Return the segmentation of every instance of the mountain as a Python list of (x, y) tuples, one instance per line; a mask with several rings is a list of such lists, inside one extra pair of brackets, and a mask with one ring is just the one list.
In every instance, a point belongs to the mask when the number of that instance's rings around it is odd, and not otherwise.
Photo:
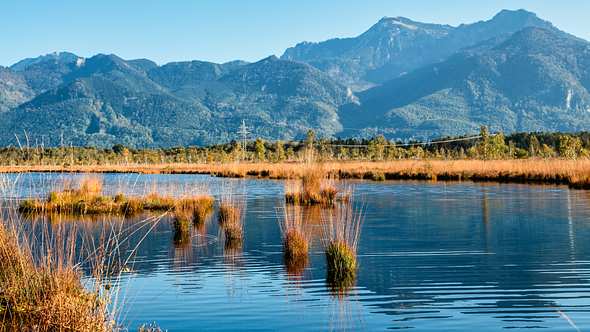
[(523, 10), (512, 11), (504, 10), (490, 20), (456, 27), (445, 25), (421, 23), (402, 17), (389, 18), (385, 17), (363, 34), (353, 38), (332, 39), (324, 42), (316, 43), (304, 42), (286, 50), (281, 59), (308, 63), (328, 73), (337, 81), (356, 90), (362, 90), (394, 78), (424, 66), (442, 61), (463, 48), (469, 47), (490, 39), (512, 34), (526, 27), (538, 27), (556, 31), (552, 24), (539, 18), (533, 13)]
[(30, 99), (35, 95), (22, 76), (8, 68), (0, 67), (0, 114)]
[(32, 99), (22, 98), (23, 103), (3, 113), (0, 125), (0, 141), (4, 145), (15, 142), (14, 135), (26, 133), (30, 141), (50, 145), (71, 144), (109, 147), (116, 143), (132, 146), (173, 146), (210, 144), (235, 138), (238, 125), (243, 118), (256, 129), (255, 134), (262, 137), (290, 139), (302, 135), (311, 127), (326, 135), (332, 135), (340, 130), (337, 113), (338, 107), (347, 102), (347, 90), (333, 81), (324, 73), (306, 64), (287, 61), (272, 57), (250, 64), (239, 62), (220, 64), (193, 61), (159, 66), (148, 60), (124, 60), (114, 55), (100, 54), (87, 59), (78, 58), (73, 62), (50, 57), (50, 61), (29, 61), (18, 66), (22, 83), (41, 85), (36, 73), (56, 71), (47, 76), (52, 88), (44, 89)]
[(590, 43), (554, 29), (525, 28), (499, 44), (485, 43), (463, 51), (440, 63), (427, 66), (359, 94), (359, 103), (343, 107), (341, 114), (344, 127), (362, 129), (368, 132), (377, 126), (392, 138), (431, 138), (435, 136), (458, 135), (477, 132), (480, 125), (488, 125), (492, 129), (506, 132), (525, 131), (577, 131), (590, 129)]
[(10, 69), (22, 75), (29, 86), (38, 94), (57, 87), (64, 82), (64, 77), (73, 71), (84, 62), (84, 59), (68, 52), (58, 52), (34, 58), (25, 59), (11, 66)]
[(419, 139), (476, 133), (481, 125), (488, 125), (494, 131), (577, 131), (590, 129), (590, 47), (588, 42), (561, 31), (532, 13), (520, 10), (500, 12), (490, 20), (456, 26), (420, 23), (406, 18), (384, 18), (366, 32), (355, 38), (335, 39), (320, 43), (304, 43), (287, 50), (281, 58), (271, 56), (256, 62), (233, 61), (226, 63), (199, 61), (174, 62), (161, 65), (147, 59), (126, 60), (112, 54), (100, 54), (87, 58), (64, 52), (23, 60), (8, 68), (0, 67), (0, 145), (16, 145), (16, 136), (27, 136), (30, 144), (111, 146), (118, 143), (135, 147), (163, 147), (214, 144), (240, 138), (237, 132), (243, 120), (252, 130), (251, 137), (286, 140), (303, 137), (308, 129), (313, 129), (321, 136), (355, 137), (382, 134), (391, 139)]

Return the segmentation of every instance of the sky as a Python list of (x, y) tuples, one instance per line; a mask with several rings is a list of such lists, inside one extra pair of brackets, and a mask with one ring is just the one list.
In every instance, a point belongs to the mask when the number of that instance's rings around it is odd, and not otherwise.
[(86, 58), (99, 53), (116, 54), (126, 59), (147, 58), (162, 64), (173, 61), (198, 60), (221, 62), (236, 60), (256, 61), (272, 54), (280, 56), (285, 49), (302, 41), (322, 41), (330, 38), (355, 36), (363, 32), (383, 17), (403, 16), (419, 21), (456, 25), (489, 19), (502, 9), (527, 9), (552, 22), (559, 28), (590, 41), (590, 1), (584, 0), (360, 0), (125, 0), (1, 0), (0, 5), (0, 65), (8, 66), (22, 59), (58, 51), (70, 51)]

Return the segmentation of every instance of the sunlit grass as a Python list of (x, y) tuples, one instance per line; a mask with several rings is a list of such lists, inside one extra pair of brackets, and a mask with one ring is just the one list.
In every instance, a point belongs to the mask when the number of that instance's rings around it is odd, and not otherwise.
[[(590, 188), (590, 160), (586, 159), (573, 160), (557, 159), (532, 159), (499, 160), (401, 160), (376, 162), (370, 161), (327, 161), (322, 164), (325, 171), (336, 178), (369, 179), (382, 180), (381, 172), (387, 180), (403, 179), (410, 180), (445, 180), (456, 181), (460, 180), (566, 184), (578, 188)], [(186, 174), (212, 174), (228, 177), (244, 177), (254, 173), (259, 177), (266, 177), (274, 179), (301, 179), (306, 172), (307, 162), (291, 162), (287, 163), (255, 163), (199, 164), (177, 163), (81, 166), (68, 167), (40, 165), (36, 166), (0, 166), (0, 172), (48, 171), (53, 172), (67, 171), (86, 172), (115, 172), (119, 173), (130, 172), (149, 174), (167, 173)], [(379, 174), (375, 179), (373, 174)]]
[(357, 257), (357, 251), (363, 218), (362, 211), (355, 211), (353, 205), (353, 201), (338, 203), (333, 210), (328, 211), (322, 224), (324, 229), (322, 238), (325, 246), (325, 252), (327, 268), (327, 281), (333, 291), (338, 295), (342, 295), (346, 293), (349, 288), (353, 286), (356, 278), (356, 273), (358, 268)]

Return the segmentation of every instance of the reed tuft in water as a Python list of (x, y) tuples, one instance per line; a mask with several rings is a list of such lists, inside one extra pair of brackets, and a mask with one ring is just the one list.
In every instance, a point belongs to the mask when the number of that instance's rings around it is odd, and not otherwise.
[(301, 178), (297, 180), (287, 181), (285, 189), (285, 203), (293, 205), (315, 205), (332, 206), (336, 200), (338, 194), (338, 190), (334, 184), (334, 180), (330, 178), (328, 174), (320, 164), (305, 164)]
[(233, 186), (229, 185), (222, 188), (221, 201), (219, 207), (218, 220), (225, 239), (225, 249), (231, 251), (235, 251), (242, 246), (244, 229), (243, 220), (245, 203), (242, 198), (238, 197)]
[(353, 207), (353, 201), (338, 203), (334, 209), (328, 212), (323, 223), (324, 230), (322, 239), (325, 245), (325, 252), (327, 267), (327, 280), (332, 289), (343, 293), (353, 285), (356, 278), (356, 272), (358, 267), (357, 258), (357, 251), (363, 217), (362, 216), (362, 211), (355, 211)]
[(141, 197), (127, 197), (120, 192), (114, 196), (102, 195), (102, 181), (97, 177), (87, 177), (82, 180), (77, 188), (68, 187), (60, 191), (51, 191), (45, 201), (34, 198), (21, 201), (18, 212), (25, 214), (67, 214), (79, 216), (88, 215), (113, 214), (131, 216), (146, 212), (157, 212), (185, 210), (190, 211), (193, 215), (192, 219), (199, 222), (205, 219), (212, 210), (214, 201), (213, 197), (206, 195), (198, 195), (179, 198), (161, 195), (155, 192)]
[(303, 272), (303, 271), (307, 265), (308, 259), (309, 243), (310, 235), (305, 223), (303, 211), (301, 207), (288, 206), (283, 209), (283, 217), (279, 220), (279, 224), (282, 236), (283, 246), (284, 261), (288, 271), (292, 271)]

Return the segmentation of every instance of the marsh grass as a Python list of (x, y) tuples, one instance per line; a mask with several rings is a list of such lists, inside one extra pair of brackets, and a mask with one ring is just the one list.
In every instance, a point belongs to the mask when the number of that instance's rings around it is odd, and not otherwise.
[(345, 294), (349, 288), (353, 286), (356, 278), (356, 273), (358, 266), (356, 257), (358, 245), (363, 218), (362, 211), (355, 211), (353, 205), (353, 201), (338, 203), (333, 210), (329, 211), (325, 216), (322, 225), (324, 229), (322, 238), (325, 246), (325, 252), (327, 267), (327, 281), (331, 289), (340, 295)]
[[(132, 260), (140, 244), (168, 212), (133, 221), (133, 227), (129, 227), (124, 216), (89, 214), (79, 215), (59, 213), (46, 213), (39, 215), (23, 215), (20, 211), (18, 202), (0, 199), (0, 300), (0, 331), (127, 331), (125, 327), (117, 324), (120, 313), (127, 307), (125, 302), (120, 302), (121, 275), (133, 270)], [(55, 202), (70, 196), (86, 199), (103, 195), (101, 178), (85, 177), (79, 182), (68, 181), (61, 184), (66, 189), (49, 195), (47, 201)], [(13, 178), (0, 178), (0, 197), (14, 197), (20, 181), (18, 176)], [(123, 194), (111, 198), (117, 205), (128, 200)], [(47, 178), (36, 179), (32, 186), (50, 183)], [(139, 241), (131, 241), (139, 236)], [(145, 235), (140, 235), (145, 230)]]
[[(568, 160), (555, 158), (549, 159), (539, 159), (531, 158), (512, 160), (400, 160), (376, 162), (372, 161), (331, 161), (323, 163), (324, 169), (329, 173), (340, 179), (372, 179), (373, 173), (383, 173), (387, 180), (414, 180), (461, 181), (466, 180), (523, 183), (565, 184), (575, 188), (590, 189), (590, 159)], [(0, 166), (0, 172), (46, 172), (129, 173), (158, 174), (209, 174), (228, 177), (245, 177), (248, 173), (275, 179), (301, 179), (305, 173), (309, 163), (295, 162), (283, 163), (203, 163), (199, 164), (179, 163), (108, 165), (79, 166), (69, 167), (50, 165), (18, 166)]]
[(183, 212), (182, 213), (176, 212), (174, 216), (173, 224), (174, 234), (174, 241), (175, 245), (180, 246), (190, 245), (191, 235), (191, 220), (192, 216), (190, 214)]
[(293, 205), (316, 205), (331, 206), (335, 203), (338, 194), (338, 190), (335, 185), (335, 180), (325, 170), (323, 166), (319, 164), (310, 164), (303, 166), (305, 168), (300, 179), (288, 181), (285, 186), (285, 203)]
[(283, 255), (286, 268), (289, 273), (296, 274), (302, 273), (308, 264), (308, 256), (310, 237), (310, 232), (305, 220), (305, 215), (303, 207), (293, 206), (287, 206), (282, 209), (282, 218), (279, 218), (279, 224), (282, 236), (283, 246)]
[(19, 212), (23, 214), (64, 214), (80, 216), (89, 215), (109, 214), (129, 216), (134, 216), (146, 212), (159, 212), (170, 211), (176, 214), (183, 213), (192, 213), (191, 219), (198, 223), (203, 222), (212, 211), (214, 200), (210, 195), (199, 195), (187, 196), (178, 198), (170, 195), (160, 195), (155, 187), (148, 195), (137, 197), (128, 197), (121, 193), (112, 196), (102, 195), (102, 179), (93, 176), (83, 178), (77, 188), (67, 185), (63, 190), (50, 192), (46, 200), (40, 200), (35, 198), (23, 200), (19, 206)]
[[(81, 281), (81, 273), (74, 261), (75, 232), (55, 234), (53, 245), (46, 243), (37, 245), (27, 240), (19, 232), (15, 226), (8, 226), (6, 221), (0, 221), (0, 311), (2, 315), (2, 331), (110, 331), (115, 328), (107, 309), (107, 299), (97, 290), (87, 290)], [(45, 248), (45, 256), (35, 259), (34, 251), (41, 248)], [(98, 266), (94, 272), (103, 271)], [(57, 242), (64, 246), (58, 249)], [(101, 277), (96, 273), (95, 278)]]
[(236, 192), (236, 188), (228, 183), (221, 188), (221, 200), (219, 206), (218, 220), (219, 220), (220, 229), (223, 233), (224, 239), (224, 248), (228, 252), (234, 252), (238, 250), (242, 247), (244, 232), (244, 216), (245, 205), (244, 196)]
[(239, 222), (241, 219), (242, 212), (239, 206), (232, 203), (228, 201), (222, 201), (219, 207), (219, 222), (222, 226)]

